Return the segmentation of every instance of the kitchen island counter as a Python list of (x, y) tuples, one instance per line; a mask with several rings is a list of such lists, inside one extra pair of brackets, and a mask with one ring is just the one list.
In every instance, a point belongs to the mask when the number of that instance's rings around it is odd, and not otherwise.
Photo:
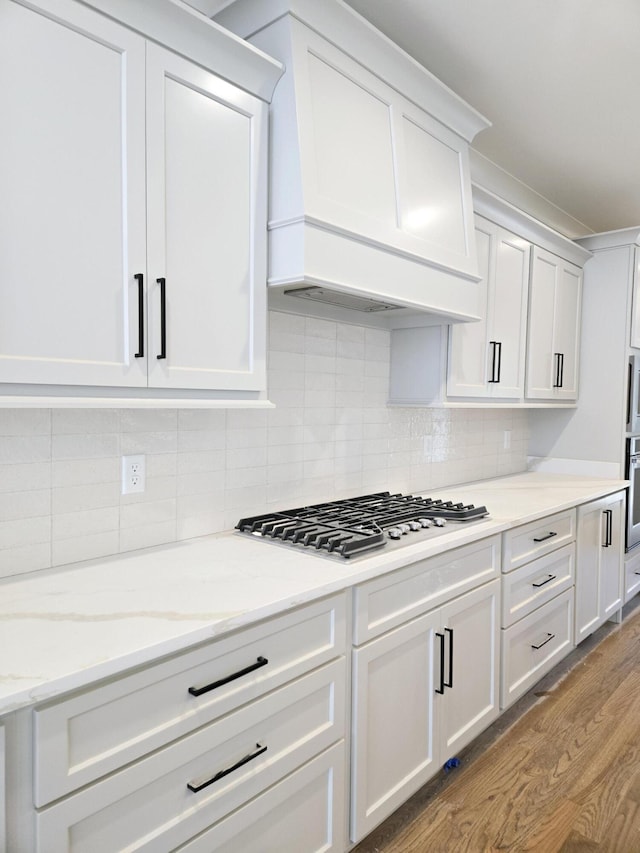
[(491, 517), (468, 525), (449, 526), (442, 536), (387, 552), (383, 549), (350, 561), (323, 556), (229, 532), (10, 578), (0, 582), (0, 714), (38, 703), (180, 651), (406, 565), (625, 488), (625, 480), (532, 473), (446, 488), (446, 495), (429, 491), (429, 496), (487, 505)]

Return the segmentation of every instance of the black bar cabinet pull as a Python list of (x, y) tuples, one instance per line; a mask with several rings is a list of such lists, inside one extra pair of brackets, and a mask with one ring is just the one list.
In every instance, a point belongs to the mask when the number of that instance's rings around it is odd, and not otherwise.
[(492, 358), (491, 377), (488, 381), (488, 383), (496, 383), (499, 381), (496, 377), (496, 368), (497, 350), (498, 342), (494, 341), (490, 341), (489, 343), (492, 348)]
[(627, 427), (630, 431), (632, 425), (631, 423), (632, 419), (631, 415), (632, 405), (632, 392), (634, 377), (633, 365), (630, 362), (628, 366), (627, 398), (627, 404), (626, 419)]
[(533, 541), (537, 543), (545, 541), (553, 537), (557, 536), (557, 532), (551, 531), (541, 537), (536, 538), (534, 536)]
[(161, 347), (161, 352), (157, 356), (157, 360), (166, 359), (166, 279), (163, 277), (155, 279), (160, 286), (160, 306), (161, 310), (160, 319)]
[(607, 509), (602, 512), (605, 516), (605, 540), (602, 547), (610, 547), (612, 544), (612, 520), (613, 512), (611, 509)]
[(254, 664), (248, 666), (226, 677), (199, 688), (193, 687), (188, 687), (188, 692), (192, 695), (196, 697), (216, 689), (243, 676), (260, 668), (268, 664), (268, 659), (259, 656)]
[(449, 634), (449, 681), (443, 681), (444, 687), (453, 688), (453, 630), (449, 628), (445, 628), (444, 631)]
[(557, 578), (556, 577), (555, 575), (549, 574), (546, 579), (540, 582), (534, 583), (532, 583), (532, 586), (536, 588), (542, 587), (551, 581)]
[(230, 767), (218, 772), (211, 778), (199, 783), (187, 783), (187, 788), (194, 793), (198, 792), (226, 776), (255, 759), (267, 751), (267, 746), (262, 746), (257, 742), (255, 751), (245, 756)]
[(142, 273), (139, 273), (134, 275), (138, 285), (138, 350), (133, 357), (137, 358), (144, 357), (144, 277)]
[(563, 388), (564, 357), (564, 353), (557, 352), (559, 353), (554, 353), (554, 357), (556, 362), (556, 376), (553, 388)]
[(547, 633), (546, 635), (546, 639), (545, 639), (538, 645), (533, 644), (532, 643), (531, 648), (537, 650), (541, 648), (549, 642), (555, 637), (555, 634), (551, 633)]
[(498, 353), (497, 364), (498, 364), (497, 371), (497, 377), (496, 382), (500, 384), (501, 378), (501, 369), (502, 347), (502, 341), (496, 342), (497, 346)]
[(435, 688), (435, 692), (439, 694), (444, 694), (445, 681), (444, 678), (445, 656), (445, 637), (443, 633), (436, 632), (435, 636), (440, 639), (440, 688)]

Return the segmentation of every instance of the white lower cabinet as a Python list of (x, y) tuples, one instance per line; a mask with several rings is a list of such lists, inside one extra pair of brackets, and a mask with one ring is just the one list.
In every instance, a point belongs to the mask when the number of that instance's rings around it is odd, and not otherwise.
[(640, 549), (635, 549), (632, 552), (626, 555), (624, 563), (624, 603), (630, 601), (640, 590)]
[[(441, 592), (451, 600), (363, 644), (353, 652), (353, 681), (351, 841), (359, 841), (437, 772), (441, 765), (484, 729), (498, 716), (499, 579), (487, 581), (460, 596), (461, 576), (453, 584), (441, 584)], [(362, 605), (358, 610), (358, 596), (378, 609), (378, 622), (384, 624), (384, 607), (397, 614), (409, 603), (403, 599), (419, 580), (412, 567), (386, 576), (386, 595), (378, 580), (371, 582), (376, 596), (367, 595), (367, 583), (356, 589), (356, 639), (363, 624), (370, 625)], [(493, 537), (422, 563), (425, 584), (441, 580), (444, 566), (464, 565), (473, 573), (490, 563), (495, 579), (499, 570), (499, 537)]]
[(626, 492), (622, 491), (578, 507), (578, 526), (576, 598), (575, 642), (579, 643), (606, 621), (616, 615), (623, 605), (624, 591), (623, 577), (625, 498)]
[[(345, 850), (345, 792), (346, 684), (346, 594), (339, 594), (136, 672), (34, 710), (34, 853), (119, 853), (124, 850), (166, 851), (178, 849), (288, 851)], [(289, 846), (276, 846), (285, 829), (290, 836)]]
[(509, 530), (503, 535), (502, 624), (501, 652), (500, 705), (504, 710), (526, 692), (574, 647), (573, 633), (574, 591), (576, 568), (576, 510), (572, 509)]

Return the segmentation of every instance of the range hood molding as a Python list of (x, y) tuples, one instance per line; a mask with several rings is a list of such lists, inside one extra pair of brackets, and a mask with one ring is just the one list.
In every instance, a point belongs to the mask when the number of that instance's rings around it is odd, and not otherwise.
[(272, 307), (307, 314), (325, 310), (317, 303), (283, 293), (293, 287), (320, 286), (334, 302), (333, 295), (341, 293), (399, 306), (397, 310), (366, 312), (326, 305), (328, 312), (344, 311), (350, 321), (395, 326), (410, 314), (428, 324), (473, 321), (479, 314), (477, 265), (468, 145), (478, 131), (488, 125), (487, 121), (343, 2), (333, 0), (233, 0), (215, 20), (285, 64), (286, 70), (274, 93), (271, 108), (268, 283)]

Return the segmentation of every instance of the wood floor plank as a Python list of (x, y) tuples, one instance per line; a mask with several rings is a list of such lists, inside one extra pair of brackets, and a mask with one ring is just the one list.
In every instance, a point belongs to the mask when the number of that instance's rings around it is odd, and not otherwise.
[(543, 850), (547, 853), (558, 853), (573, 830), (573, 825), (576, 817), (580, 811), (580, 806), (569, 799), (559, 801), (554, 809), (542, 814), (530, 832), (521, 834), (509, 849), (514, 853), (538, 853)]
[[(352, 853), (523, 853), (530, 851), (542, 853), (640, 853), (640, 607), (619, 626), (607, 626), (605, 639), (589, 638), (577, 654), (578, 663), (555, 682), (546, 682), (524, 716), (499, 729), (492, 741), (486, 733), (484, 752), (473, 744), (469, 762), (462, 753), (462, 766), (448, 777), (432, 781), (390, 820), (355, 848)], [(384, 842), (385, 827), (394, 821), (393, 837)]]
[(574, 830), (569, 835), (557, 853), (602, 853), (602, 848), (598, 843), (588, 840)]

